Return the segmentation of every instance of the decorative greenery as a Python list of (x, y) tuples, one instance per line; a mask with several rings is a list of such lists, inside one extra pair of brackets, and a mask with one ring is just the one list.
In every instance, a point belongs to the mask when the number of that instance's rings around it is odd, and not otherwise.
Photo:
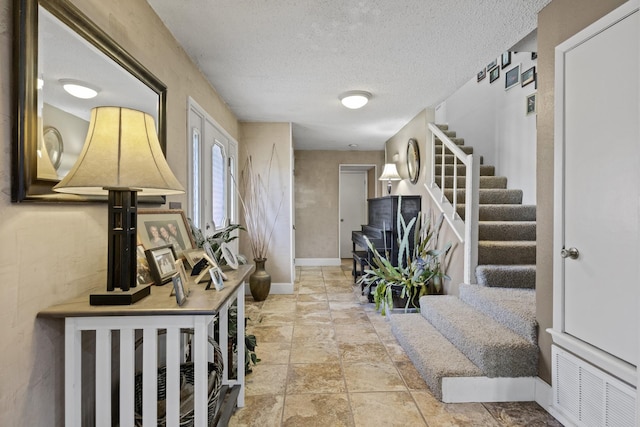
[[(217, 230), (212, 234), (205, 237), (202, 231), (198, 227), (197, 228), (189, 217), (188, 220), (197, 247), (202, 248), (205, 242), (209, 242), (217, 260), (221, 265), (225, 265), (226, 261), (222, 255), (220, 246), (223, 242), (228, 243), (238, 238), (238, 235), (231, 235), (236, 230), (245, 230), (245, 228), (239, 224), (230, 224), (223, 228)], [(245, 259), (238, 254), (238, 259), (240, 263), (246, 263)]]
[[(252, 367), (262, 360), (258, 358), (255, 350), (257, 346), (257, 340), (255, 335), (246, 333), (247, 320), (251, 319), (245, 316), (245, 374), (248, 374), (252, 372)], [(229, 322), (228, 333), (230, 348), (235, 355), (237, 355), (237, 305), (235, 302), (229, 309), (229, 317), (228, 315)], [(232, 371), (232, 376), (237, 377), (236, 367), (234, 363)]]
[(253, 257), (255, 259), (266, 259), (268, 249), (284, 199), (284, 190), (282, 192), (274, 215), (268, 215), (272, 210), (272, 203), (270, 191), (270, 181), (273, 162), (276, 155), (275, 143), (272, 148), (265, 179), (255, 169), (252, 156), (248, 155), (238, 183), (234, 181), (243, 210), (245, 222)]
[[(387, 307), (392, 308), (394, 292), (399, 292), (401, 298), (406, 298), (405, 311), (409, 309), (410, 305), (418, 309), (414, 302), (420, 297), (428, 294), (430, 286), (433, 293), (440, 293), (442, 289), (442, 279), (450, 279), (445, 273), (446, 268), (445, 259), (452, 246), (451, 242), (446, 243), (441, 249), (437, 249), (438, 243), (438, 235), (444, 218), (441, 214), (434, 228), (431, 224), (431, 214), (427, 215), (426, 220), (419, 214), (406, 223), (401, 214), (401, 206), (402, 200), (400, 196), (398, 203), (397, 224), (399, 253), (396, 267), (388, 260), (389, 254), (385, 247), (385, 256), (382, 256), (366, 237), (367, 244), (373, 255), (373, 268), (365, 270), (358, 283), (364, 284), (373, 295), (376, 309), (381, 309), (382, 316), (386, 314)], [(411, 252), (410, 243), (413, 228), (414, 246)]]

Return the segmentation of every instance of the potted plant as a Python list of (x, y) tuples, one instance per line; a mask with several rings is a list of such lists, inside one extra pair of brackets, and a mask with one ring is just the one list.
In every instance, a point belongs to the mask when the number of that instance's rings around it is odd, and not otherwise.
[[(246, 229), (239, 224), (230, 224), (220, 229), (218, 229), (212, 234), (206, 237), (203, 233), (193, 222), (189, 217), (188, 221), (191, 228), (195, 243), (198, 248), (202, 248), (206, 241), (210, 244), (217, 261), (222, 265), (226, 263), (225, 259), (222, 255), (221, 243), (227, 243), (237, 239), (239, 235), (231, 235), (236, 230), (244, 230)], [(246, 259), (242, 256), (238, 255), (239, 263), (246, 264)]]
[[(252, 156), (248, 155), (238, 183), (234, 181), (243, 210), (245, 225), (255, 265), (255, 271), (249, 276), (250, 290), (255, 301), (264, 301), (269, 294), (271, 283), (271, 277), (265, 270), (268, 250), (277, 220), (284, 198), (284, 191), (281, 192), (280, 199), (276, 204), (272, 203), (272, 194), (270, 190), (270, 181), (273, 161), (276, 156), (275, 143), (272, 147), (271, 154), (266, 172), (266, 179), (255, 169)], [(275, 210), (271, 210), (273, 206), (278, 206)]]
[[(431, 215), (427, 215), (425, 221), (420, 214), (406, 223), (400, 212), (401, 198), (398, 203), (398, 222), (397, 226), (399, 251), (397, 263), (395, 267), (385, 256), (381, 255), (367, 238), (367, 244), (373, 255), (373, 264), (370, 269), (366, 269), (358, 282), (365, 285), (365, 289), (372, 293), (376, 308), (381, 310), (382, 315), (386, 314), (387, 309), (400, 305), (395, 301), (402, 301), (401, 305), (407, 312), (410, 308), (419, 310), (418, 300), (422, 295), (442, 293), (442, 280), (449, 277), (445, 274), (445, 259), (452, 246), (451, 242), (446, 243), (442, 248), (438, 249), (438, 236), (444, 216), (440, 215), (435, 227), (431, 227)], [(410, 247), (411, 232), (414, 237), (413, 252)]]

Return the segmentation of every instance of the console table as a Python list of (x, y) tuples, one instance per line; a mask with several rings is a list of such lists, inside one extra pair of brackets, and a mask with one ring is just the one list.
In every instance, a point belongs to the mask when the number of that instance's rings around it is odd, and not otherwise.
[[(194, 427), (207, 426), (208, 382), (208, 363), (213, 360), (213, 351), (208, 344), (208, 336), (212, 335), (214, 323), (219, 322), (220, 344), (224, 363), (223, 384), (238, 393), (234, 405), (244, 407), (244, 282), (253, 269), (253, 265), (241, 265), (238, 269), (226, 272), (228, 278), (221, 291), (205, 290), (203, 285), (190, 284), (191, 294), (182, 306), (178, 306), (174, 297), (170, 296), (171, 286), (152, 286), (150, 295), (135, 304), (127, 306), (89, 306), (89, 293), (41, 311), (37, 316), (65, 319), (65, 426), (70, 427), (83, 425), (83, 413), (92, 412), (90, 407), (81, 411), (82, 392), (82, 331), (95, 331), (95, 415), (95, 426), (112, 426), (112, 419), (112, 331), (119, 331), (119, 373), (113, 373), (119, 377), (119, 426), (134, 427), (135, 342), (137, 330), (142, 333), (142, 408), (144, 425), (157, 426), (158, 330), (166, 330), (166, 426), (179, 426), (180, 408), (180, 369), (182, 346), (180, 331), (183, 327), (193, 329), (192, 352), (195, 373), (194, 384)], [(228, 331), (228, 307), (237, 299), (237, 365), (237, 380), (228, 379), (227, 341)]]

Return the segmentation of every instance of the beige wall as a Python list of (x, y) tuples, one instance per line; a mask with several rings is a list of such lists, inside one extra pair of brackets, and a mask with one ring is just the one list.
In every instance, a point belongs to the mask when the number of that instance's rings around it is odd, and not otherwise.
[[(106, 204), (10, 204), (10, 166), (13, 138), (11, 130), (15, 119), (11, 104), (12, 32), (13, 0), (0, 0), (0, 121), (0, 236), (0, 325), (0, 426), (63, 426), (63, 349), (62, 322), (35, 318), (39, 310), (77, 295), (93, 286), (102, 286), (106, 278)], [(238, 126), (236, 118), (192, 63), (144, 0), (73, 0), (77, 6), (168, 86), (168, 162), (183, 185), (187, 185), (186, 113), (187, 97), (191, 96), (234, 137), (238, 137)], [(181, 201), (186, 208), (186, 196), (171, 198)]]
[[(431, 209), (433, 221), (439, 214), (439, 210), (426, 190), (425, 184), (429, 179), (432, 169), (429, 161), (431, 149), (431, 133), (427, 128), (427, 123), (435, 121), (435, 110), (427, 109), (421, 112), (408, 123), (395, 135), (386, 142), (385, 146), (387, 162), (393, 162), (394, 155), (398, 154), (398, 159), (395, 163), (399, 173), (403, 180), (392, 183), (392, 194), (407, 195), (422, 195), (422, 211), (428, 213)], [(439, 238), (440, 243), (452, 242), (453, 246), (449, 258), (450, 262), (446, 271), (451, 280), (445, 281), (445, 293), (458, 295), (458, 285), (463, 282), (464, 252), (463, 246), (445, 220)], [(420, 152), (420, 170), (417, 183), (413, 184), (409, 181), (406, 162), (408, 141), (411, 137), (417, 140)]]
[[(269, 188), (268, 218), (274, 226), (273, 236), (269, 245), (266, 268), (272, 279), (272, 283), (293, 283), (293, 268), (291, 209), (292, 166), (291, 162), (293, 149), (290, 123), (241, 123), (240, 128), (238, 160), (240, 174), (245, 168), (247, 155), (251, 155), (255, 174), (260, 174), (265, 182), (270, 181)], [(246, 255), (250, 263), (252, 258), (250, 245), (246, 232), (241, 232), (240, 237), (240, 252)], [(276, 151), (269, 174), (269, 162), (271, 158), (271, 153), (274, 146)], [(241, 223), (245, 224), (243, 215), (240, 214)]]
[(538, 23), (538, 43), (537, 148), (537, 273), (536, 278), (537, 312), (536, 316), (539, 324), (539, 344), (542, 351), (539, 370), (539, 376), (547, 382), (551, 383), (551, 336), (544, 331), (552, 326), (553, 282), (553, 246), (554, 140), (553, 136), (554, 126), (554, 54), (556, 46), (623, 3), (623, 0), (554, 0), (540, 12)]
[(384, 161), (384, 151), (315, 151), (297, 150), (295, 154), (295, 222), (296, 226), (295, 241), (295, 258), (327, 259), (325, 258), (339, 258), (339, 224), (338, 220), (339, 204), (339, 164), (376, 164), (380, 175)]

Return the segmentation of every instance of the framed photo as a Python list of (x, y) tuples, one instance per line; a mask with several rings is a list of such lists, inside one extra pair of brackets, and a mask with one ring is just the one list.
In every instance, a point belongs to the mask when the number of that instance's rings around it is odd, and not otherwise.
[(176, 262), (177, 257), (172, 245), (166, 245), (158, 248), (147, 249), (145, 253), (149, 266), (152, 278), (153, 278), (156, 285), (161, 285), (171, 280), (172, 276), (177, 273), (175, 262)]
[(171, 278), (173, 285), (173, 291), (175, 295), (177, 304), (180, 306), (184, 303), (187, 298), (184, 287), (184, 284), (180, 275), (181, 274), (174, 274)]
[(220, 246), (222, 256), (226, 262), (226, 264), (234, 270), (238, 268), (239, 263), (236, 254), (227, 246), (226, 242), (222, 242)]
[(504, 52), (501, 56), (501, 68), (505, 68), (509, 65), (511, 64), (511, 52), (507, 51), (508, 52)]
[(493, 68), (497, 67), (498, 61), (497, 59), (492, 61), (486, 66), (487, 71), (491, 71)]
[(500, 68), (496, 66), (489, 72), (489, 79), (490, 83), (492, 83), (498, 79), (500, 75)]
[(521, 74), (521, 86), (523, 87), (535, 81), (536, 77), (535, 66), (532, 66), (532, 67), (525, 71)]
[(204, 258), (205, 252), (201, 247), (196, 249), (191, 249), (183, 251), (183, 255), (189, 267), (193, 269), (196, 264)]
[(536, 105), (536, 93), (527, 96), (526, 99), (526, 115), (534, 114), (537, 112)]
[(520, 65), (517, 65), (505, 73), (505, 90), (508, 90), (513, 87), (519, 84), (520, 82)]
[(216, 290), (219, 291), (223, 289), (224, 287), (222, 273), (219, 267), (213, 267), (209, 269), (209, 273), (213, 284)]
[(183, 210), (154, 210), (146, 209), (138, 211), (138, 242), (148, 249), (169, 245), (172, 245), (178, 257), (182, 257), (185, 250), (193, 249), (195, 245), (191, 230)]
[(485, 78), (486, 76), (486, 69), (483, 68), (477, 75), (477, 81), (479, 82)]
[(537, 58), (537, 52), (531, 52), (531, 60), (536, 60)]
[(153, 284), (153, 280), (147, 259), (145, 253), (145, 248), (141, 245), (137, 245), (136, 255), (137, 261), (137, 271), (136, 280), (138, 285), (144, 285)]
[(186, 270), (184, 266), (184, 262), (181, 258), (175, 261), (176, 269), (182, 280), (184, 290), (187, 297), (190, 293), (188, 277)]
[(210, 260), (215, 262), (217, 266), (217, 258), (215, 255), (210, 243), (206, 241), (206, 242), (203, 243), (202, 248)]

